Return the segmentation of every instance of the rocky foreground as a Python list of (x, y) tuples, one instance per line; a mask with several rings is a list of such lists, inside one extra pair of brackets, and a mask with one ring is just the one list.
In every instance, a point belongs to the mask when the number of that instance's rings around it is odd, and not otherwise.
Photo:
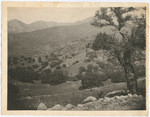
[(63, 106), (58, 104), (51, 108), (48, 108), (42, 103), (41, 102), (37, 109), (38, 110), (141, 110), (145, 109), (145, 98), (141, 95), (133, 94), (135, 95), (129, 94), (127, 95), (123, 95), (119, 96), (109, 97), (111, 95), (108, 95), (103, 98), (96, 99), (95, 97), (90, 96), (85, 99), (82, 104), (78, 104), (77, 106), (70, 104), (65, 105), (67, 106)]

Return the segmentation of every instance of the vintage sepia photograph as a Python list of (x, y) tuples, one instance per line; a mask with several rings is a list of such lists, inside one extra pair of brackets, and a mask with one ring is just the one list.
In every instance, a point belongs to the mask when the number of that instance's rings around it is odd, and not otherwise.
[(131, 6), (112, 6), (105, 4), (105, 6), (97, 5), (93, 6), (87, 5), (81, 5), (72, 7), (68, 5), (61, 7), (50, 7), (7, 7), (7, 61), (7, 74), (5, 79), (7, 79), (7, 90), (5, 90), (8, 96), (4, 99), (7, 101), (7, 110), (15, 111), (19, 110), (46, 111), (106, 111), (128, 111), (147, 110), (147, 78), (147, 66), (146, 61), (147, 57), (146, 52), (147, 48), (146, 43), (148, 39), (146, 31), (148, 25), (146, 25), (148, 8), (147, 5)]

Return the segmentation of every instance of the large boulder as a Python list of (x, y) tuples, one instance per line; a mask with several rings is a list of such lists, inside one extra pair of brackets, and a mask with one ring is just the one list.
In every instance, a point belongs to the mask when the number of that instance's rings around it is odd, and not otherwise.
[(49, 110), (62, 110), (63, 108), (64, 107), (60, 105), (58, 104), (53, 107), (48, 109)]
[(67, 110), (72, 109), (74, 106), (71, 104), (67, 104), (65, 107)]
[(81, 104), (78, 104), (77, 106), (78, 108), (82, 108), (85, 107)]
[(40, 103), (37, 109), (38, 110), (47, 110), (47, 108), (45, 104), (41, 103)]
[(85, 103), (89, 102), (93, 102), (97, 100), (95, 97), (91, 96), (88, 97), (84, 100), (82, 101)]
[(112, 97), (124, 95), (127, 95), (127, 92), (124, 90), (117, 90), (112, 92), (111, 92), (105, 95), (105, 97)]

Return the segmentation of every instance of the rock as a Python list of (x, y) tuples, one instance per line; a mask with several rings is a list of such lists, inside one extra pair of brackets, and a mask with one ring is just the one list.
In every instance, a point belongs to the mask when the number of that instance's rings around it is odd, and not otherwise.
[(66, 108), (62, 108), (61, 110), (68, 110)]
[(128, 97), (132, 97), (132, 94), (128, 94)]
[(141, 95), (139, 95), (139, 98), (143, 98), (143, 96)]
[(104, 99), (108, 101), (111, 101), (111, 98), (105, 97)]
[(51, 110), (51, 108), (46, 109), (49, 110)]
[(111, 100), (114, 100), (115, 98), (116, 97), (111, 97)]
[(81, 108), (85, 107), (81, 104), (78, 104), (77, 107)]
[(38, 110), (47, 110), (47, 108), (45, 104), (41, 103), (40, 103), (37, 109)]
[(112, 92), (111, 92), (105, 95), (105, 97), (112, 97), (124, 95), (127, 95), (127, 92), (124, 90), (117, 90)]
[(69, 109), (72, 109), (74, 106), (71, 104), (68, 104), (64, 107), (68, 110)]
[(93, 102), (97, 100), (95, 97), (91, 96), (88, 97), (84, 100), (82, 101), (86, 103), (87, 102)]
[(99, 98), (98, 102), (99, 101), (102, 101), (103, 99), (104, 98)]
[(136, 94), (134, 94), (133, 97), (138, 97), (138, 95)]
[(49, 109), (51, 110), (62, 110), (63, 106), (62, 106), (58, 104), (53, 107)]
[(25, 97), (26, 100), (31, 100), (33, 99), (29, 96)]
[(122, 95), (119, 97), (123, 99), (129, 97), (127, 96)]
[(119, 99), (120, 101), (121, 97), (119, 96), (115, 96), (115, 99)]

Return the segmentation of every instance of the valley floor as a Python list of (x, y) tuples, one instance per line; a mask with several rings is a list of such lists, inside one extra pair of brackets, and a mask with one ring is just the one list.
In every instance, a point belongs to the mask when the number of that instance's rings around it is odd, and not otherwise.
[[(26, 110), (37, 109), (37, 107), (41, 102), (45, 104), (48, 108), (50, 108), (58, 104), (65, 106), (65, 105), (69, 103), (75, 105), (82, 103), (82, 102), (85, 98), (89, 96), (93, 96), (97, 98), (97, 99), (100, 98), (99, 95), (102, 91), (103, 93), (103, 95), (116, 90), (125, 89), (126, 91), (126, 83), (118, 83), (104, 84), (106, 85), (102, 87), (98, 87), (90, 89), (83, 90), (79, 90), (79, 88), (81, 85), (81, 81), (77, 81), (73, 82), (68, 82), (61, 84), (53, 86), (46, 84), (42, 84), (39, 82), (31, 83), (27, 83), (15, 82), (14, 84), (18, 86), (20, 90), (20, 92), (18, 96), (17, 94), (17, 99), (15, 103), (16, 105), (16, 109), (21, 109)], [(140, 78), (139, 80), (138, 78), (138, 84), (141, 90), (145, 88), (145, 80), (144, 78)]]

